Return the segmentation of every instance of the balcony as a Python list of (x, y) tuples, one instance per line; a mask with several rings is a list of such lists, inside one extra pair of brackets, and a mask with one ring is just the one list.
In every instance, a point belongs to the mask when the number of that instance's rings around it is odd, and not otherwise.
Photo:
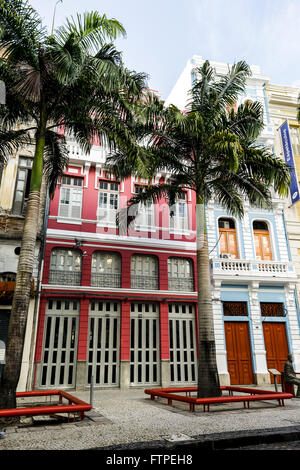
[(116, 274), (108, 273), (92, 273), (91, 278), (91, 286), (103, 288), (101, 287), (116, 288), (122, 287), (121, 286), (121, 273)]
[(89, 154), (85, 153), (75, 141), (67, 140), (67, 148), (69, 153), (69, 157), (72, 161), (76, 160), (82, 162), (105, 163), (109, 150), (106, 146), (92, 146), (91, 150)]
[(61, 270), (50, 270), (49, 280), (49, 284), (61, 285), (76, 286), (80, 286), (81, 284), (81, 272), (76, 272)]
[(154, 290), (158, 290), (158, 276), (149, 276), (131, 275), (131, 288), (133, 289)]
[(190, 292), (194, 291), (194, 287), (193, 278), (184, 278), (172, 277), (168, 277), (168, 289), (172, 291), (181, 291)]
[(210, 260), (211, 274), (214, 279), (232, 280), (237, 278), (241, 280), (249, 280), (266, 281), (277, 280), (281, 282), (292, 282), (296, 280), (297, 276), (294, 264), (289, 262), (254, 260), (228, 259), (219, 258)]

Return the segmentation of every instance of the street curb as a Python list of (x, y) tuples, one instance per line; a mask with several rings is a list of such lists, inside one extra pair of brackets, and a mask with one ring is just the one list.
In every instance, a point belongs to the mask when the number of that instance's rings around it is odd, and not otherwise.
[(280, 428), (264, 429), (245, 431), (239, 431), (192, 436), (190, 440), (176, 441), (161, 440), (137, 442), (112, 446), (100, 447), (90, 449), (88, 450), (115, 451), (146, 451), (161, 450), (166, 452), (170, 451), (183, 452), (196, 449), (209, 451), (218, 450), (224, 450), (232, 448), (244, 447), (249, 445), (253, 445), (300, 440), (300, 425)]

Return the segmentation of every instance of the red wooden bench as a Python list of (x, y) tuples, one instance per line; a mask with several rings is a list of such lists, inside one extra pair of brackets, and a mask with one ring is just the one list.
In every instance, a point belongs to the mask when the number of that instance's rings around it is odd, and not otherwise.
[[(157, 397), (167, 398), (168, 402), (168, 405), (172, 405), (172, 400), (190, 403), (189, 404), (190, 411), (195, 411), (195, 405), (203, 405), (203, 411), (209, 411), (210, 404), (224, 403), (243, 402), (245, 408), (249, 408), (251, 401), (278, 400), (279, 406), (284, 406), (284, 400), (293, 398), (293, 394), (289, 393), (262, 390), (251, 388), (238, 387), (230, 386), (224, 386), (220, 387), (222, 391), (228, 391), (230, 395), (218, 396), (220, 397), (199, 398), (188, 396), (187, 395), (197, 390), (197, 387), (165, 388), (167, 389), (145, 389), (144, 392), (150, 395), (152, 401)], [(234, 390), (236, 392), (245, 393), (242, 395), (233, 395)], [(179, 393), (185, 392), (187, 396), (179, 395)]]

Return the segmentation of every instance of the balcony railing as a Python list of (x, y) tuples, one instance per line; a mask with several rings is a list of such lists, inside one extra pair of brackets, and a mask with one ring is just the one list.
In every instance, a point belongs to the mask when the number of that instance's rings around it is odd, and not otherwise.
[(131, 275), (131, 288), (135, 289), (156, 290), (158, 289), (158, 276), (149, 276)]
[(81, 149), (79, 145), (74, 141), (67, 141), (67, 147), (69, 154), (70, 159), (74, 160), (74, 159), (90, 161), (100, 163), (105, 163), (109, 150), (106, 146), (92, 146), (90, 153), (88, 154)]
[(62, 285), (77, 286), (81, 285), (81, 272), (68, 271), (60, 270), (50, 270), (49, 280), (49, 284)]
[(297, 277), (294, 264), (292, 263), (286, 262), (258, 260), (248, 260), (246, 261), (238, 259), (227, 259), (220, 258), (218, 259), (210, 259), (212, 276), (222, 276), (226, 277), (233, 276), (256, 277), (260, 278), (265, 277), (282, 277), (290, 279), (296, 279)]
[(191, 278), (168, 277), (168, 289), (174, 291), (184, 291), (189, 292), (194, 291), (193, 279)]
[(117, 287), (121, 287), (121, 273), (114, 274), (110, 273), (92, 273), (91, 278), (91, 286), (100, 287), (110, 287), (112, 288)]

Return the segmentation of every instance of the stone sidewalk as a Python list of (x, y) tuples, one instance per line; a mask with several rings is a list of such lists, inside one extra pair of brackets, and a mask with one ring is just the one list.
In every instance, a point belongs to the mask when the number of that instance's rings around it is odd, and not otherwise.
[[(17, 425), (13, 424), (7, 426), (4, 438), (0, 440), (0, 450), (66, 450), (150, 448), (171, 448), (180, 444), (196, 445), (211, 449), (230, 444), (230, 440), (238, 443), (237, 438), (246, 443), (257, 442), (259, 436), (268, 435), (271, 440), (272, 435), (280, 433), (287, 439), (291, 437), (300, 439), (300, 399), (285, 400), (285, 407), (279, 407), (277, 401), (252, 402), (249, 409), (244, 409), (242, 403), (212, 405), (209, 412), (203, 412), (201, 407), (196, 407), (196, 412), (190, 412), (187, 404), (173, 402), (173, 406), (168, 406), (165, 399), (151, 400), (149, 396), (144, 394), (144, 389), (121, 390), (106, 389), (94, 391), (93, 409), (87, 413), (82, 421), (60, 422), (54, 419), (35, 419), (34, 423), (23, 422)], [(86, 392), (69, 392), (89, 403), (90, 394)], [(18, 406), (22, 407), (27, 399), (20, 399)], [(274, 390), (274, 386), (263, 386), (264, 389)]]

